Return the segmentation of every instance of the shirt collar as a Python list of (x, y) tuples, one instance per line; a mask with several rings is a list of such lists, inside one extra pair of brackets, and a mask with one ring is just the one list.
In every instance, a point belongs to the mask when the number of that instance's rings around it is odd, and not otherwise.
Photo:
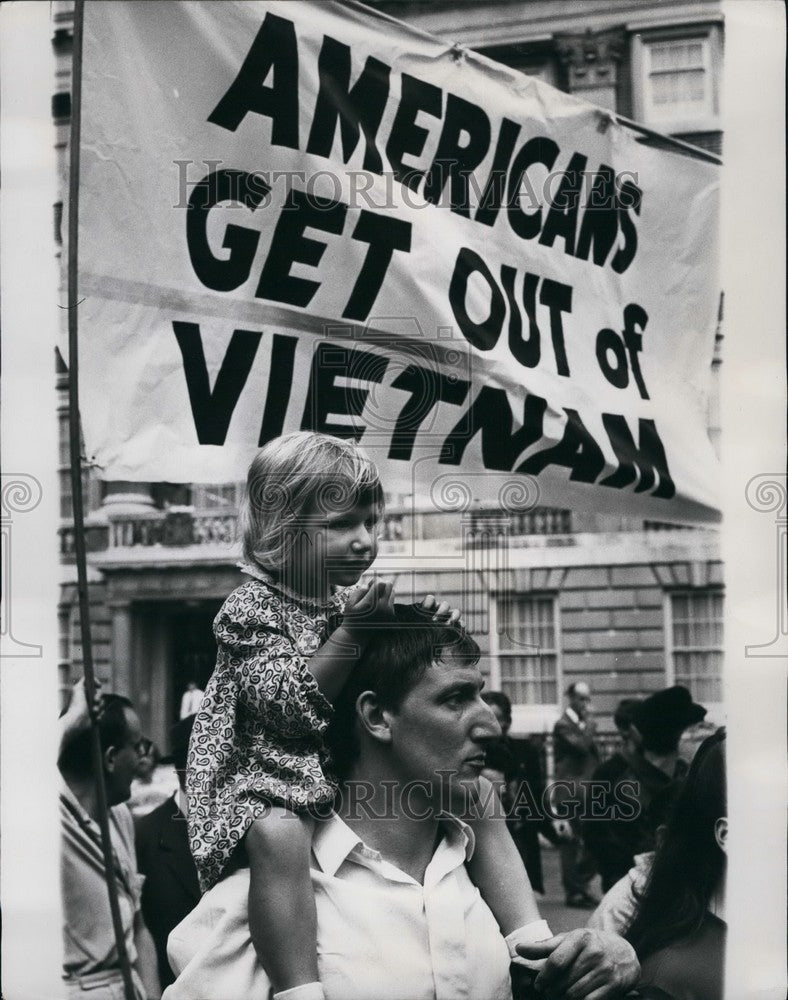
[[(353, 855), (359, 860), (363, 859), (382, 863), (386, 861), (379, 852), (367, 846), (337, 814), (333, 813), (329, 818), (317, 824), (312, 843), (312, 851), (323, 873), (330, 877), (335, 875), (343, 863)], [(461, 850), (466, 861), (471, 860), (475, 847), (475, 838), (470, 826), (454, 816), (446, 814), (441, 817), (442, 839), (436, 851), (435, 856), (446, 850), (453, 851)]]
[(317, 823), (312, 843), (312, 850), (321, 869), (327, 876), (334, 876), (342, 864), (357, 847), (364, 846), (362, 840), (340, 818), (335, 812), (327, 819)]
[(60, 795), (70, 810), (74, 818), (84, 827), (90, 827), (98, 830), (98, 825), (86, 811), (68, 784), (65, 779), (61, 779), (60, 788)]
[(566, 707), (566, 714), (569, 719), (577, 725), (581, 725), (581, 720), (579, 716), (572, 707)]
[(333, 588), (333, 592), (326, 602), (319, 601), (301, 594), (286, 586), (277, 579), (258, 567), (250, 563), (241, 561), (236, 564), (243, 573), (257, 580), (278, 591), (284, 596), (301, 604), (307, 604), (319, 608), (326, 608), (335, 604), (342, 588)]

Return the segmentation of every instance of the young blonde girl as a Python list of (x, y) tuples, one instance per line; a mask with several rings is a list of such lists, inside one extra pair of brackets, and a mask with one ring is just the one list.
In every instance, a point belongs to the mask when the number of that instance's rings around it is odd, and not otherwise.
[[(338, 694), (378, 624), (393, 620), (392, 585), (376, 581), (350, 592), (377, 553), (377, 526), (383, 510), (383, 493), (375, 466), (354, 443), (312, 432), (298, 432), (270, 442), (256, 455), (249, 470), (242, 517), (244, 571), (252, 578), (228, 596), (214, 623), (219, 655), (192, 733), (187, 776), (190, 840), (203, 892), (241, 864), (250, 866), (249, 927), (256, 953), (276, 992), (299, 989), (297, 997), (312, 1000), (323, 996), (318, 982), (316, 913), (309, 868), (314, 817), (328, 814), (337, 791), (323, 737)], [(505, 933), (539, 919), (526, 874), (503, 823), (485, 817), (474, 824), (479, 848), (470, 873)], [(456, 623), (460, 614), (430, 597), (423, 604), (437, 618)]]

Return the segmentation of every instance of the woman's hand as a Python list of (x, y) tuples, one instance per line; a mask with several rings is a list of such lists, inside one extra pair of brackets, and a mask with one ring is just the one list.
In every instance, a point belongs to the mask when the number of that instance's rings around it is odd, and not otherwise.
[(448, 625), (456, 625), (462, 628), (464, 627), (461, 617), (461, 611), (456, 608), (451, 608), (448, 602), (442, 602), (438, 603), (436, 597), (430, 593), (421, 603), (421, 607), (428, 613), (431, 613), (433, 621)]

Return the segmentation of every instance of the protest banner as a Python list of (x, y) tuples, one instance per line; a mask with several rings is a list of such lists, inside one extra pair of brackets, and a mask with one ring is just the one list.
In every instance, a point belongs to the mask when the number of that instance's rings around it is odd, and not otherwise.
[(705, 426), (719, 292), (717, 275), (718, 167), (646, 145), (608, 113), (542, 83), (350, 3), (87, 4), (85, 26), (79, 282), (83, 420), (87, 457), (110, 479), (216, 483), (241, 479), (256, 448), (274, 436), (304, 427), (357, 438), (379, 464), (387, 490), (426, 498), (446, 476), (533, 477), (541, 504), (678, 520), (716, 519), (717, 465)]

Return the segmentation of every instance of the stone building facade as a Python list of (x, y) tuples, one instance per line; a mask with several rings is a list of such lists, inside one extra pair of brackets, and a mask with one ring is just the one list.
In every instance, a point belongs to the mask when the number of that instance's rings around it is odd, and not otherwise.
[[(563, 691), (574, 679), (589, 681), (603, 729), (611, 730), (611, 715), (620, 697), (643, 695), (672, 683), (685, 683), (721, 722), (724, 577), (717, 530), (551, 508), (504, 514), (496, 510), (413, 511), (402, 497), (390, 496), (377, 570), (396, 575), (399, 598), (413, 601), (432, 591), (460, 606), (483, 651), (482, 665), (491, 688), (506, 690), (515, 705), (515, 733), (548, 733), (561, 709)], [(240, 484), (106, 483), (85, 471), (92, 636), (96, 669), (108, 689), (126, 692), (136, 702), (147, 734), (163, 745), (188, 681), (205, 686), (215, 658), (211, 622), (224, 598), (241, 580), (235, 536)], [(713, 156), (721, 152), (719, 98), (723, 27), (719, 0), (527, 0), (459, 3), (435, 2), (381, 2), (371, 5), (637, 121), (642, 142), (663, 143), (667, 133), (696, 148), (687, 155)], [(68, 464), (66, 369), (58, 355), (61, 439), (61, 677), (64, 688), (82, 667)], [(72, 4), (53, 4), (54, 48), (59, 59), (53, 108), (61, 157), (67, 159)], [(719, 421), (715, 391), (708, 416), (709, 436), (718, 442)], [(720, 328), (712, 371), (717, 377), (722, 339)], [(55, 238), (60, 243), (61, 206), (55, 206)]]

